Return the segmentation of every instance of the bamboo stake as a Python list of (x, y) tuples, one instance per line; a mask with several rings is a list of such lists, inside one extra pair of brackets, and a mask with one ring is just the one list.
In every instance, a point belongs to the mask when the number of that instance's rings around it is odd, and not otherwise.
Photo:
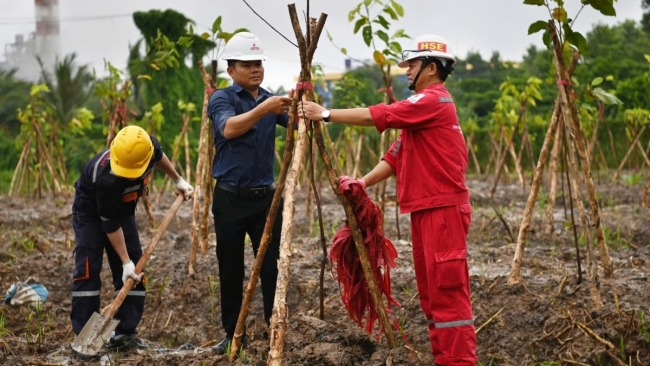
[[(584, 136), (581, 127), (578, 112), (573, 95), (573, 87), (569, 82), (568, 85), (557, 85), (563, 100), (563, 105), (566, 105), (565, 116), (564, 122), (571, 122), (578, 155), (581, 163), (583, 176), (586, 186), (596, 233), (601, 263), (605, 277), (608, 278), (612, 276), (613, 272), (613, 265), (609, 256), (601, 221), (600, 210), (595, 187), (592, 177), (589, 157), (587, 154)], [(556, 32), (554, 41), (555, 53), (556, 72), (559, 80), (570, 80), (570, 75), (565, 66), (560, 44), (555, 42), (558, 37)], [(551, 28), (555, 29), (554, 21), (550, 20)]]

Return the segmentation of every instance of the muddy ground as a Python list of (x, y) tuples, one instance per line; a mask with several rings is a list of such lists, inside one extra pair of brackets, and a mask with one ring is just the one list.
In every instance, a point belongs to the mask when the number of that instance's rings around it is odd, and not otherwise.
[[(552, 236), (544, 235), (542, 210), (547, 196), (542, 192), (525, 252), (521, 273), (526, 285), (507, 286), (515, 246), (491, 204), (481, 194), (489, 191), (490, 180), (473, 178), (467, 182), (472, 191), (473, 219), (468, 240), (473, 303), (480, 365), (650, 365), (650, 211), (641, 207), (642, 187), (598, 182), (598, 192), (614, 275), (605, 279), (600, 268), (598, 288), (602, 306), (597, 310), (590, 292), (584, 243), (580, 247), (583, 283), (577, 283), (576, 254), (570, 212), (565, 213), (563, 198), (557, 199), (555, 232)], [(32, 278), (49, 290), (49, 300), (39, 309), (28, 306), (0, 306), (0, 365), (161, 365), (228, 365), (227, 357), (214, 355), (209, 349), (224, 336), (221, 327), (216, 257), (213, 246), (197, 260), (195, 276), (187, 275), (190, 244), (191, 205), (185, 203), (147, 265), (148, 289), (145, 313), (139, 327), (140, 336), (150, 344), (151, 348), (107, 355), (93, 361), (81, 361), (67, 347), (74, 338), (69, 321), (73, 239), (69, 218), (71, 198), (40, 199), (0, 196), (0, 286), (4, 292), (12, 283)], [(337, 284), (327, 265), (325, 280), (325, 321), (318, 320), (319, 298), (318, 282), (321, 251), (314, 227), (306, 213), (306, 194), (303, 186), (296, 203), (291, 280), (287, 300), (290, 311), (283, 363), (287, 365), (431, 365), (426, 319), (420, 310), (410, 251), (410, 223), (408, 215), (399, 215), (400, 238), (398, 238), (394, 203), (386, 204), (386, 233), (398, 249), (397, 268), (391, 272), (393, 293), (402, 306), (393, 310), (409, 344), (397, 335), (401, 347), (388, 351), (384, 338), (377, 341), (352, 323), (342, 306)], [(242, 364), (264, 365), (269, 346), (262, 336), (264, 329), (261, 296), (258, 289), (247, 325), (250, 343), (236, 362)], [(494, 203), (516, 237), (527, 195), (518, 183), (500, 185)], [(344, 211), (327, 186), (322, 189), (325, 234), (330, 240), (343, 221)], [(102, 306), (109, 304), (113, 292), (107, 265), (103, 269)], [(143, 205), (137, 214), (143, 244), (152, 239)], [(154, 210), (155, 220), (160, 221), (173, 201), (171, 193)], [(247, 269), (253, 261), (251, 249), (247, 254)], [(389, 188), (389, 198), (394, 200), (394, 191)]]

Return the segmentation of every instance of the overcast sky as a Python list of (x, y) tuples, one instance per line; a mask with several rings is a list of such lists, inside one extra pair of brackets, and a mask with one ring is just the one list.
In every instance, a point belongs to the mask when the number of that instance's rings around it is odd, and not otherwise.
[[(195, 32), (200, 33), (209, 29), (218, 15), (224, 16), (222, 26), (227, 32), (244, 26), (260, 37), (269, 59), (266, 63), (266, 76), (263, 86), (275, 88), (281, 85), (288, 89), (295, 83), (294, 78), (300, 71), (298, 50), (261, 21), (241, 0), (108, 0), (59, 0), (59, 13), (61, 21), (61, 54), (76, 52), (80, 63), (89, 64), (102, 75), (104, 58), (120, 68), (125, 68), (129, 45), (136, 42), (141, 36), (131, 17), (132, 12), (172, 8), (196, 22)], [(470, 51), (479, 51), (484, 58), (489, 58), (493, 51), (498, 51), (505, 60), (519, 61), (531, 43), (541, 45), (541, 33), (527, 36), (527, 28), (533, 21), (549, 19), (545, 8), (523, 5), (523, 0), (399, 0), (405, 10), (405, 18), (392, 26), (391, 31), (402, 28), (413, 38), (423, 33), (436, 33), (448, 39), (453, 54), (462, 58)], [(353, 24), (348, 22), (347, 13), (359, 2), (348, 0), (311, 0), (310, 15), (317, 18), (322, 12), (328, 15), (325, 26), (338, 46), (346, 48), (354, 58), (370, 58), (371, 54), (359, 34), (353, 35)], [(34, 2), (29, 0), (0, 0), (0, 44), (13, 43), (15, 34), (28, 34), (34, 30)], [(642, 15), (641, 0), (619, 0), (615, 5), (618, 17), (606, 17), (589, 7), (582, 11), (574, 28), (584, 34), (596, 23), (616, 24), (627, 19), (640, 20)], [(295, 42), (287, 8), (288, 0), (247, 0), (250, 5), (280, 32)], [(314, 57), (314, 62), (323, 64), (326, 72), (343, 72), (345, 57), (330, 42), (324, 32)], [(575, 16), (580, 4), (580, 0), (566, 0), (569, 16)], [(300, 13), (306, 10), (306, 1), (297, 1), (296, 6)], [(401, 42), (404, 48), (408, 46), (409, 39)]]

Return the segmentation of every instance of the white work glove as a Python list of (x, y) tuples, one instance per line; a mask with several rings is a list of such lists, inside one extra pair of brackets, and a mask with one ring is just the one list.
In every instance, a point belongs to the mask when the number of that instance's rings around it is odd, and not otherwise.
[(183, 195), (185, 201), (191, 199), (194, 191), (194, 188), (189, 183), (185, 181), (183, 177), (179, 177), (178, 179), (174, 181), (175, 185), (175, 188), (177, 192)]
[(129, 276), (135, 280), (135, 283), (141, 282), (142, 274), (138, 275), (135, 272), (135, 267), (134, 262), (130, 261), (122, 265), (123, 269), (122, 278), (123, 283), (125, 283)]

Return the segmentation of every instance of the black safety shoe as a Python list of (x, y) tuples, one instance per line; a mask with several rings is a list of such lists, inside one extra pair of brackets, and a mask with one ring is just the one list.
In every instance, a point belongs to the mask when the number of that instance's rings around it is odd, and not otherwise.
[[(217, 353), (219, 355), (230, 353), (231, 347), (232, 339), (227, 336), (224, 339), (213, 347), (212, 348), (213, 352)], [(241, 348), (242, 348), (246, 347), (248, 343), (248, 338), (245, 334), (242, 338), (242, 343), (240, 347)]]
[(105, 345), (106, 348), (110, 350), (126, 351), (134, 348), (143, 349), (150, 348), (145, 342), (131, 334), (121, 334), (112, 336)]

